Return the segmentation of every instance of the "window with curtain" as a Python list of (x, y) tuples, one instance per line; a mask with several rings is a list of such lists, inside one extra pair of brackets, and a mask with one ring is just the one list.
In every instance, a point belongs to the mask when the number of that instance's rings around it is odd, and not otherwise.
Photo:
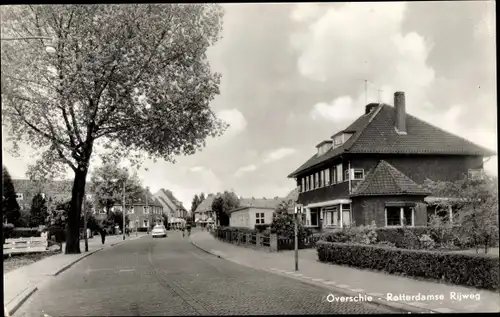
[(342, 164), (340, 164), (336, 166), (336, 173), (337, 179), (337, 183), (341, 183), (343, 180)]
[(330, 184), (330, 171), (331, 170), (328, 169), (324, 170), (325, 176), (325, 186), (329, 186)]

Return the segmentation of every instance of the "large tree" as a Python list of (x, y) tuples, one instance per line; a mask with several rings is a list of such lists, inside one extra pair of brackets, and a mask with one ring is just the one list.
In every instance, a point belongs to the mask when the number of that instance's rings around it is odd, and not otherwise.
[[(146, 193), (142, 186), (137, 174), (131, 175), (126, 169), (118, 167), (118, 161), (112, 160), (114, 161), (107, 162), (95, 169), (91, 176), (91, 179), (89, 191), (97, 206), (100, 209), (104, 208), (108, 215), (111, 211), (111, 208), (117, 204), (121, 205), (124, 196), (126, 204), (129, 204), (143, 198)], [(125, 183), (125, 195), (123, 193), (123, 186)]]
[(41, 193), (37, 193), (33, 198), (32, 201), (30, 215), (29, 224), (30, 222), (30, 227), (37, 227), (41, 225), (44, 225), (47, 217), (48, 217), (48, 213), (46, 201), (44, 197), (42, 197)]
[(193, 198), (191, 208), (191, 212), (194, 213), (201, 202), (200, 198), (196, 193)]
[(240, 206), (240, 202), (236, 194), (232, 192), (225, 191), (225, 192), (221, 194), (217, 194), (217, 195), (213, 201), (211, 206), (212, 210), (216, 213), (217, 220), (217, 224), (221, 226), (229, 226), (229, 211), (236, 208)]
[(2, 177), (3, 189), (2, 210), (3, 222), (11, 223), (16, 226), (19, 224), (19, 220), (21, 216), (20, 212), (20, 208), (18, 203), (15, 189), (10, 175), (6, 167), (3, 165)]
[(479, 246), (483, 246), (486, 254), (493, 243), (498, 241), (499, 228), (498, 211), (498, 182), (497, 178), (485, 175), (480, 179), (470, 179), (466, 177), (464, 179), (454, 182), (447, 182), (426, 180), (425, 185), (428, 190), (431, 191), (433, 196), (443, 198), (437, 201), (437, 208), (447, 210), (451, 207), (456, 210), (453, 223), (459, 225), (459, 228), (463, 235), (471, 239), (476, 248), (477, 253)]
[[(68, 167), (74, 172), (71, 207), (68, 217), (66, 253), (80, 253), (79, 234), (79, 217), (91, 158), (98, 145), (106, 147), (113, 156), (134, 158), (130, 154), (136, 154), (139, 162), (145, 158), (139, 154), (174, 162), (174, 156), (193, 154), (204, 146), (206, 138), (219, 136), (226, 129), (226, 124), (219, 120), (208, 105), (219, 92), (220, 76), (211, 70), (206, 54), (207, 49), (217, 41), (222, 27), (223, 9), (216, 4), (100, 4), (96, 5), (54, 5), (2, 7), (2, 37), (25, 38), (17, 41), (2, 41), (2, 122), (6, 124), (10, 140), (15, 150), (19, 141), (41, 150), (41, 157), (32, 170), (45, 174), (65, 172)], [(46, 41), (35, 36), (54, 37), (56, 53), (45, 53)]]

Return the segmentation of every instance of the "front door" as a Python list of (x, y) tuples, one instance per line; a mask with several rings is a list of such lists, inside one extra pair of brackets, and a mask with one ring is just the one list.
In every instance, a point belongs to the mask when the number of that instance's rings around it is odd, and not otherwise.
[(343, 226), (350, 226), (351, 221), (350, 218), (350, 211), (348, 210), (344, 210), (342, 215), (343, 217), (342, 222), (343, 220)]

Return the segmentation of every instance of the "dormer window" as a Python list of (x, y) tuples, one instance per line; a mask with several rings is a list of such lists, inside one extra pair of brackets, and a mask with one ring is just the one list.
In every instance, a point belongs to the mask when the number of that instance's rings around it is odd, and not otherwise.
[(332, 137), (333, 141), (333, 145), (335, 149), (336, 148), (340, 146), (346, 142), (353, 134), (352, 132), (342, 132), (344, 133), (339, 133), (339, 134)]
[(318, 155), (322, 155), (329, 151), (332, 147), (333, 140), (326, 140), (324, 141), (323, 141), (319, 144), (316, 146), (318, 150)]
[(334, 144), (335, 146), (339, 146), (343, 144), (343, 135), (341, 134), (339, 135), (334, 138)]

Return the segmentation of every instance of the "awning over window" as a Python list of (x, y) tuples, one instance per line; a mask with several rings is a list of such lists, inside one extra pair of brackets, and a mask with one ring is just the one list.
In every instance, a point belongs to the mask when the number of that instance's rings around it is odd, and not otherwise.
[(385, 205), (387, 207), (415, 207), (416, 205), (416, 203), (414, 202), (408, 202), (402, 201), (404, 202), (393, 201), (395, 202), (386, 202)]

